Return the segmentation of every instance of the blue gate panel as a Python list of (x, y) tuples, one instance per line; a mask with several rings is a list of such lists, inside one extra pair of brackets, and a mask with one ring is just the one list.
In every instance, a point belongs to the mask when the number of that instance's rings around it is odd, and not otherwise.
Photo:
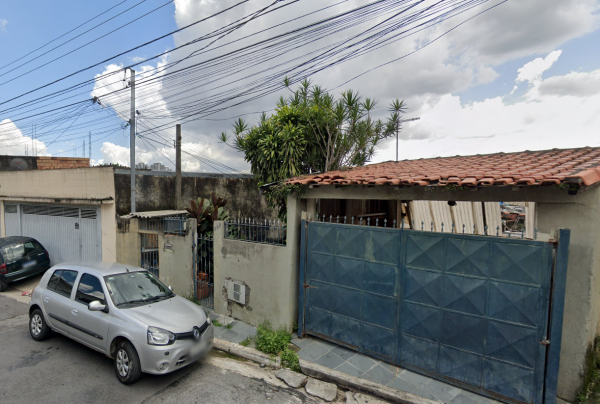
[(442, 275), (441, 273), (419, 270), (411, 269), (406, 269), (404, 280), (404, 294), (403, 299), (407, 301), (435, 306), (440, 306), (442, 299), (442, 289), (441, 285)]
[(311, 222), (308, 227), (304, 297), (305, 306), (304, 329), (310, 333), (370, 355), (471, 389), (476, 392), (517, 402), (537, 404), (542, 402), (546, 347), (539, 342), (547, 337), (552, 251), (549, 243), (470, 235), (421, 232), (417, 231)]
[(400, 361), (415, 368), (431, 372), (435, 372), (437, 367), (438, 357), (438, 345), (439, 344), (402, 334), (399, 340), (398, 350), (400, 353)]
[(533, 386), (535, 381), (534, 374), (532, 370), (493, 360), (486, 359), (484, 369), (484, 380), (483, 387), (488, 390), (496, 392), (505, 396), (510, 397), (523, 402), (532, 402), (534, 395)]
[(418, 337), (432, 341), (439, 342), (440, 334), (441, 311), (437, 309), (422, 305), (414, 304), (408, 302), (403, 304), (400, 321), (400, 327), (404, 333), (413, 336)]
[(443, 297), (443, 308), (481, 316), (484, 316), (486, 311), (486, 301), (488, 290), (486, 279), (469, 278), (451, 275), (446, 275), (444, 287), (442, 295)]
[(363, 289), (364, 275), (364, 262), (361, 260), (337, 257), (335, 259), (335, 265), (333, 268), (333, 272), (335, 272), (338, 284), (361, 290)]
[(482, 371), (482, 359), (480, 355), (473, 354), (454, 348), (443, 346), (440, 347), (439, 366), (439, 373), (447, 377), (455, 379), (461, 382), (477, 386), (481, 385)]
[(450, 273), (454, 273), (462, 275), (470, 275), (476, 277), (480, 277), (487, 278), (489, 273), (490, 260), (489, 247), (489, 242), (485, 240), (468, 240), (464, 239), (448, 238), (447, 241), (446, 266), (446, 271)]
[(334, 330), (331, 335), (334, 340), (339, 341), (356, 348), (360, 346), (361, 330), (361, 321), (338, 315), (332, 315), (332, 324), (331, 328)]
[(333, 313), (352, 318), (352, 319), (361, 320), (363, 311), (361, 302), (362, 300), (361, 291), (359, 290), (334, 285), (330, 287), (330, 293), (328, 297), (330, 300), (330, 311)]

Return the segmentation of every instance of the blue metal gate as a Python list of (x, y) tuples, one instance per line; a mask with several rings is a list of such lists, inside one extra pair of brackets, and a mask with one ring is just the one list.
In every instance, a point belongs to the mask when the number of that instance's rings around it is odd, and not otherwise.
[(548, 242), (470, 235), (309, 222), (304, 230), (300, 303), (302, 332), (326, 339), (378, 358), (505, 401), (539, 403), (543, 402), (553, 262), (553, 248)]

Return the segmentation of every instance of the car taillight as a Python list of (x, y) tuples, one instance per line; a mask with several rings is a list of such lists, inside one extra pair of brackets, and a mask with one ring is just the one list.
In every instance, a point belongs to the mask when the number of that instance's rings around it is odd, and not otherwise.
[(6, 263), (4, 263), (0, 265), (0, 274), (6, 274), (7, 272), (7, 267)]
[(49, 259), (49, 254), (47, 250), (44, 251), (47, 258)]

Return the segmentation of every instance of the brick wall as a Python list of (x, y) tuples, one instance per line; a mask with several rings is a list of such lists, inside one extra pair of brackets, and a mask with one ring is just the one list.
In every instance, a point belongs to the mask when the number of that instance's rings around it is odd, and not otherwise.
[(80, 158), (58, 157), (37, 157), (37, 168), (42, 170), (47, 169), (58, 169), (79, 168), (90, 167), (89, 158)]

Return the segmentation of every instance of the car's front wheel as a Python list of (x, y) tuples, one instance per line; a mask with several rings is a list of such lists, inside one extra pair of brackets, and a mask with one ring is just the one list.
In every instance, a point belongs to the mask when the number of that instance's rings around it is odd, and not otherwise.
[(50, 328), (48, 326), (40, 309), (34, 309), (30, 316), (29, 326), (30, 334), (33, 339), (37, 341), (41, 341), (45, 339), (49, 336), (50, 332)]
[(116, 353), (114, 359), (116, 374), (120, 381), (125, 384), (132, 384), (138, 381), (141, 376), (141, 367), (139, 357), (133, 345), (128, 341), (124, 340), (119, 342), (116, 349)]

